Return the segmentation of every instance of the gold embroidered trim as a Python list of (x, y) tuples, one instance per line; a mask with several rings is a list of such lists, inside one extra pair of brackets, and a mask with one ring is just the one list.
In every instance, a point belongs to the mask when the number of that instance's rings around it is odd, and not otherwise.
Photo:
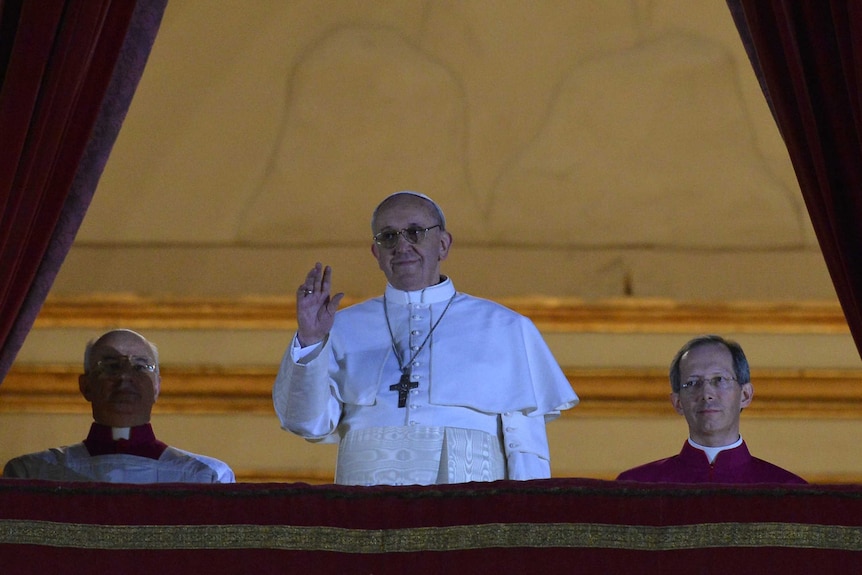
[(261, 525), (103, 525), (22, 520), (0, 520), (0, 544), (27, 545), (113, 550), (246, 549), (271, 549), (297, 551), (326, 551), (357, 554), (466, 550), (513, 547), (544, 548), (591, 548), (648, 551), (667, 551), (706, 548), (739, 547), (768, 547), (849, 550), (862, 550), (862, 527), (771, 522), (755, 523), (713, 523), (675, 526), (644, 526), (578, 523), (502, 523), (394, 529), (353, 529), (319, 526)]

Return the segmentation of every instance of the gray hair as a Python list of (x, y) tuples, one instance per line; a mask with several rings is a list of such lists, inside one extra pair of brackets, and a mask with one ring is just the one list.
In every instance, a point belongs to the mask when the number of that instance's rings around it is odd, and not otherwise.
[(724, 346), (731, 354), (734, 367), (734, 374), (739, 385), (750, 382), (750, 371), (748, 361), (740, 345), (736, 342), (717, 335), (710, 334), (697, 337), (690, 340), (676, 353), (670, 365), (669, 376), (671, 386), (673, 393), (679, 393), (681, 384), (680, 362), (684, 354), (698, 347), (710, 344), (719, 344)]

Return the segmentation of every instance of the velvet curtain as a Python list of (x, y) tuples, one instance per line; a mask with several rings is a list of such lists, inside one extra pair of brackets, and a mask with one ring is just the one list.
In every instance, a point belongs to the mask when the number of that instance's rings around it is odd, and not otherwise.
[(862, 0), (726, 0), (786, 145), (822, 252), (856, 345), (862, 356), (862, 202)]
[(236, 573), (260, 575), (313, 574), (437, 575), (486, 573), (555, 575), (602, 574), (794, 575), (859, 573), (862, 562), (862, 490), (859, 486), (667, 484), (643, 484), (570, 478), (524, 481), (499, 481), (427, 486), (358, 486), (283, 484), (147, 484), (70, 483), (0, 478), (0, 555), (3, 573), (61, 573), (65, 575), (89, 575), (93, 573), (180, 575)]
[(167, 0), (0, 0), (0, 381), (5, 377), (36, 317), (79, 228), (129, 106), (157, 32)]

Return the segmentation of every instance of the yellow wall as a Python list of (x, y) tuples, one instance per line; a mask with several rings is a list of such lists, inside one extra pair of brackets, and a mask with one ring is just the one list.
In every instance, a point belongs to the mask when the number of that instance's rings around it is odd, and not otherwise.
[(419, 189), (441, 202), (455, 240), (444, 269), (461, 291), (505, 301), (536, 320), (583, 402), (550, 428), (556, 476), (611, 477), (624, 468), (676, 452), (684, 438), (684, 425), (665, 404), (663, 370), (678, 347), (693, 335), (711, 331), (738, 338), (749, 355), (755, 377), (755, 404), (743, 417), (743, 433), (754, 453), (813, 479), (835, 481), (862, 479), (853, 448), (859, 441), (861, 359), (847, 331), (787, 154), (723, 0), (462, 1), (380, 0), (369, 2), (180, 0), (169, 3), (151, 58), (82, 228), (10, 376), (0, 386), (0, 459), (82, 439), (89, 420), (74, 381), (86, 340), (111, 327), (137, 328), (160, 346), (165, 382), (154, 420), (159, 435), (178, 446), (224, 458), (246, 479), (325, 479), (331, 476), (334, 448), (310, 445), (279, 430), (266, 390), (293, 328), (291, 295), (315, 260), (333, 265), (335, 287), (353, 301), (381, 293), (384, 283), (369, 252), (371, 210), (383, 196), (400, 189)]

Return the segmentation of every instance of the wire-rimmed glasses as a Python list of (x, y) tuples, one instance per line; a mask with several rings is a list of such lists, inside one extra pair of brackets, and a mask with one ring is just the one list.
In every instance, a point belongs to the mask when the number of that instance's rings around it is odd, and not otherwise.
[(146, 358), (133, 356), (114, 356), (102, 358), (95, 363), (95, 371), (108, 376), (113, 376), (118, 375), (128, 370), (139, 373), (153, 374), (156, 370), (156, 365)]
[(411, 227), (398, 230), (385, 230), (373, 236), (375, 243), (385, 249), (389, 249), (393, 248), (397, 245), (399, 236), (403, 236), (408, 243), (412, 244), (416, 244), (420, 243), (425, 239), (427, 232), (435, 228), (441, 227), (440, 223), (432, 226), (424, 228), (420, 227)]
[(715, 389), (722, 391), (730, 390), (737, 382), (735, 378), (728, 376), (714, 376), (712, 377), (700, 377), (692, 378), (680, 384), (680, 390), (694, 391), (702, 389), (707, 383)]

